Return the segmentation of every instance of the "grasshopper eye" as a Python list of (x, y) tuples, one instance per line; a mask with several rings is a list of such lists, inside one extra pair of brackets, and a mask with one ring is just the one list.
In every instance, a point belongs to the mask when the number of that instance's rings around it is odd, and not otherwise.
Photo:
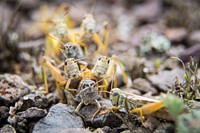
[(94, 86), (95, 84), (96, 83), (91, 83), (91, 86)]
[(102, 59), (102, 57), (101, 57), (97, 60), (101, 61)]
[(112, 95), (113, 96), (117, 96), (119, 94), (117, 92), (113, 92)]
[(83, 87), (84, 88), (86, 88), (90, 86), (88, 84), (84, 84)]
[(67, 65), (67, 62), (69, 61), (65, 60), (64, 64)]
[(74, 46), (71, 48), (74, 50), (77, 48)]
[(108, 60), (107, 62), (109, 65), (110, 61), (110, 60)]

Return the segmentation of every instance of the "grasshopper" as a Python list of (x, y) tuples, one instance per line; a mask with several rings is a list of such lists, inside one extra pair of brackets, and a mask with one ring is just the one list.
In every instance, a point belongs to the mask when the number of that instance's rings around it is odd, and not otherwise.
[[(116, 55), (112, 55), (112, 57), (102, 56), (98, 59), (92, 70), (93, 73), (94, 71), (95, 76), (103, 79), (104, 84), (105, 88), (103, 88), (105, 92), (107, 91), (109, 83), (111, 83), (114, 77), (114, 87), (117, 87), (116, 74), (116, 72), (117, 68), (121, 69), (122, 75), (124, 80), (127, 85), (128, 83), (128, 78), (126, 74), (123, 70), (123, 66)], [(106, 78), (106, 77), (110, 77), (111, 78)]]
[[(79, 59), (84, 57), (84, 53), (80, 46), (81, 45), (76, 44), (78, 43), (73, 42), (63, 43), (62, 41), (58, 40), (52, 36), (51, 35), (47, 35), (52, 38), (56, 41), (62, 44), (63, 45), (63, 49), (57, 49), (60, 50), (60, 54), (61, 52), (66, 59), (69, 58)], [(46, 72), (46, 68), (44, 64), (43, 66), (43, 73), (44, 77), (45, 89), (45, 93), (48, 93), (48, 86)], [(60, 69), (63, 65), (64, 67), (64, 63), (59, 63), (61, 62), (60, 59), (56, 58), (55, 57), (56, 63), (57, 61), (60, 65), (59, 66)], [(48, 57), (47, 55), (46, 59)], [(87, 62), (83, 63), (86, 64), (86, 63)], [(61, 56), (60, 58), (62, 59)]]
[(104, 114), (107, 113), (112, 110), (124, 110), (131, 114), (138, 113), (139, 113), (141, 120), (141, 121), (144, 126), (144, 123), (142, 117), (144, 115), (148, 115), (157, 111), (164, 107), (164, 105), (162, 101), (157, 100), (140, 96), (138, 95), (126, 93), (122, 91), (118, 88), (113, 88), (110, 93), (110, 99), (113, 105), (113, 107), (109, 108), (102, 113), (100, 114)]
[[(51, 73), (55, 79), (58, 83), (58, 90), (59, 94), (61, 97), (62, 98), (61, 92), (60, 91), (60, 87), (65, 85), (65, 89), (70, 90), (69, 88), (71, 81), (75, 79), (75, 80), (79, 78), (86, 79), (86, 78), (91, 79), (96, 81), (98, 79), (95, 76), (95, 70), (94, 72), (89, 69), (85, 68), (87, 67), (87, 62), (77, 62), (77, 60), (73, 58), (67, 58), (64, 63), (64, 71), (60, 70), (59, 68), (55, 66), (49, 61), (48, 62), (48, 58), (44, 56), (42, 59), (42, 64), (47, 67), (48, 67)], [(81, 69), (81, 71), (78, 64), (82, 64), (84, 66)]]
[(62, 96), (60, 88), (61, 87), (65, 85), (65, 88), (68, 90), (75, 90), (73, 89), (69, 89), (69, 86), (71, 82), (71, 80), (76, 79), (78, 79), (80, 74), (83, 69), (87, 66), (87, 63), (83, 62), (81, 62), (84, 66), (81, 71), (79, 67), (79, 66), (76, 60), (72, 58), (69, 58), (65, 60), (64, 65), (64, 71), (60, 70), (59, 68), (55, 66), (49, 61), (48, 61), (47, 57), (44, 56), (42, 59), (42, 64), (48, 67), (51, 73), (55, 79), (58, 83), (58, 91), (62, 101)]
[[(85, 14), (81, 22), (81, 23), (80, 27), (71, 32), (72, 34), (76, 36), (78, 40), (83, 40), (82, 43), (83, 46), (88, 46), (94, 43), (98, 46), (97, 51), (93, 54), (95, 55), (101, 53), (99, 54), (107, 55), (108, 53), (108, 43), (109, 31), (108, 24), (105, 24), (103, 29), (102, 30), (102, 36), (97, 33), (96, 28), (96, 21), (94, 17), (92, 11), (93, 13), (93, 7), (94, 9), (95, 1), (94, 4), (90, 12)], [(84, 54), (88, 55), (88, 51), (87, 47), (84, 47), (84, 51), (86, 51), (86, 53)]]
[(91, 119), (92, 122), (95, 117), (99, 112), (101, 108), (101, 106), (97, 99), (101, 96), (99, 95), (97, 90), (98, 90), (97, 82), (94, 81), (90, 79), (85, 78), (87, 79), (82, 79), (82, 80), (79, 85), (78, 90), (78, 94), (77, 94), (75, 99), (80, 102), (76, 108), (75, 111), (76, 115), (77, 114), (83, 118), (85, 117), (79, 112), (83, 104), (86, 105), (92, 104), (96, 104), (97, 106), (97, 110), (93, 115)]

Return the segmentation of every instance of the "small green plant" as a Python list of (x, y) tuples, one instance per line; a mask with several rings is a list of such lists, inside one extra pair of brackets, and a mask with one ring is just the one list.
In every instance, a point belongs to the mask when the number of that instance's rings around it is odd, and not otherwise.
[(165, 106), (168, 108), (169, 112), (175, 119), (176, 121), (179, 115), (183, 110), (185, 105), (184, 106), (184, 101), (180, 98), (176, 96), (172, 95), (168, 95), (164, 100), (164, 102), (163, 100)]
[(178, 117), (177, 122), (177, 132), (180, 133), (199, 133), (200, 131), (200, 111), (194, 110), (196, 111), (191, 111), (191, 112), (187, 114), (183, 114)]
[(187, 102), (189, 100), (195, 100), (200, 98), (200, 80), (197, 76), (198, 67), (198, 63), (195, 63), (195, 62), (192, 57), (189, 62), (185, 64), (180, 59), (176, 57), (171, 57), (179, 60), (182, 64), (185, 71), (183, 84), (182, 82), (181, 84), (176, 78), (175, 84), (169, 92), (170, 93), (174, 94), (182, 98)]
[(142, 55), (150, 53), (153, 51), (160, 53), (166, 52), (170, 47), (171, 45), (170, 41), (164, 36), (160, 35), (158, 35), (158, 34), (154, 32), (152, 32), (144, 34), (143, 39), (142, 37), (143, 43), (143, 44), (140, 48), (140, 54)]

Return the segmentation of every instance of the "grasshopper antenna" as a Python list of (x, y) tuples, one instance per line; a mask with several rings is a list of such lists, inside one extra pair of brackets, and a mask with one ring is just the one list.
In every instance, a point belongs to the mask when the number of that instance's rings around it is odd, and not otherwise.
[(68, 58), (63, 51), (59, 48), (59, 50), (63, 55), (66, 59)]
[(48, 36), (59, 42), (65, 47), (65, 44), (63, 42), (49, 34), (45, 34)]
[(110, 78), (112, 76), (108, 76), (106, 77), (101, 79), (94, 84), (95, 85), (96, 85), (100, 82), (107, 78)]
[(67, 4), (63, 5), (66, 6), (62, 8), (65, 10), (64, 14), (60, 17), (61, 19), (67, 15), (68, 15), (69, 11), (69, 5)]
[(70, 4), (71, 5), (79, 10), (81, 10), (82, 13), (86, 14), (86, 11), (84, 10), (80, 7), (71, 1)]
[(91, 9), (90, 14), (93, 14), (94, 9), (96, 2), (96, 0), (94, 0), (93, 5)]

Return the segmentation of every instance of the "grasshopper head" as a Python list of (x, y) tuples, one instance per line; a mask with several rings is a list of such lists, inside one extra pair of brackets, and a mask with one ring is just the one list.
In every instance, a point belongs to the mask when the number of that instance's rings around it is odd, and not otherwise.
[(83, 30), (87, 33), (93, 33), (95, 30), (96, 25), (96, 21), (94, 19), (92, 14), (86, 14), (82, 21), (82, 22), (81, 26)]
[(113, 105), (114, 106), (118, 106), (119, 103), (118, 103), (120, 96), (122, 93), (122, 92), (119, 88), (115, 88), (111, 90), (110, 99)]
[(64, 50), (65, 56), (66, 54), (68, 58), (76, 58), (76, 56), (78, 53), (77, 54), (78, 50), (76, 49), (78, 49), (75, 44), (71, 43), (73, 42), (69, 42), (64, 45)]

